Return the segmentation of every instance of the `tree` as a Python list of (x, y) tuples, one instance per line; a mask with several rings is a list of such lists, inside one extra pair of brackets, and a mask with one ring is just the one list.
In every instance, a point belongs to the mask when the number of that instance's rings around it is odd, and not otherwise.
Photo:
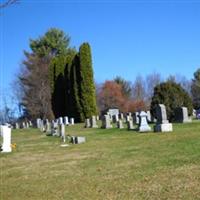
[(150, 108), (151, 100), (153, 95), (154, 89), (154, 87), (160, 83), (161, 81), (161, 77), (159, 73), (151, 73), (153, 74), (149, 74), (146, 78), (146, 82), (145, 83), (146, 86), (145, 91), (146, 89), (145, 95), (146, 93), (145, 97), (145, 100), (147, 108)]
[(0, 9), (2, 9), (9, 6), (14, 4), (20, 1), (18, 0), (9, 0), (5, 1), (3, 3), (3, 0), (1, 4), (0, 2)]
[(95, 87), (93, 75), (92, 61), (91, 50), (90, 46), (88, 43), (84, 43), (80, 46), (79, 51), (79, 65), (76, 67), (80, 67), (78, 71), (81, 74), (76, 78), (78, 78), (78, 82), (80, 86), (80, 106), (81, 104), (83, 114), (85, 118), (88, 118), (92, 116), (97, 114), (96, 100), (95, 93)]
[(131, 97), (132, 88), (131, 87), (131, 82), (127, 81), (121, 77), (119, 76), (118, 76), (113, 80), (118, 84), (120, 84), (122, 88), (122, 92), (125, 98), (126, 97), (128, 99), (132, 98)]
[(106, 81), (103, 85), (98, 95), (98, 100), (100, 107), (101, 112), (103, 112), (110, 108), (117, 108), (121, 110), (119, 111), (127, 111), (125, 107), (123, 106), (126, 106), (125, 101), (125, 99), (122, 92), (122, 86), (114, 81)]
[(138, 75), (135, 80), (133, 84), (132, 93), (133, 91), (133, 100), (138, 101), (144, 101), (145, 99), (146, 94), (145, 93), (145, 82), (142, 77)]
[(170, 121), (174, 121), (175, 117), (175, 109), (179, 107), (183, 107), (183, 106), (188, 108), (188, 111), (189, 115), (192, 115), (193, 108), (192, 103), (192, 101), (187, 92), (182, 88), (180, 84), (178, 84), (173, 81), (166, 81), (168, 82), (161, 83), (155, 87), (154, 92), (154, 94), (152, 98), (151, 107), (151, 112), (155, 117), (155, 110), (157, 105), (160, 104), (164, 104), (166, 107), (167, 114), (168, 118)]
[[(55, 113), (56, 117), (66, 115), (66, 102), (67, 94), (66, 90), (65, 69), (68, 59), (67, 55), (71, 53), (71, 49), (68, 47), (70, 39), (64, 32), (60, 30), (55, 28), (51, 28), (41, 37), (34, 40), (30, 40), (30, 46), (32, 53), (25, 52), (24, 68), (23, 72), (19, 76), (20, 83), (22, 87), (23, 93), (23, 97), (22, 104), (25, 108), (29, 117), (35, 118), (39, 117), (52, 119)], [(53, 108), (54, 113), (53, 115), (52, 109)]]
[(200, 67), (194, 74), (194, 79), (192, 80), (191, 91), (193, 103), (193, 105), (195, 109), (199, 109), (200, 107)]
[(70, 37), (63, 32), (63, 31), (56, 28), (50, 28), (42, 37), (38, 37), (40, 38), (33, 40), (32, 38), (30, 41), (30, 47), (33, 53), (34, 53), (41, 57), (47, 56), (50, 57), (54, 57), (60, 55), (66, 55), (70, 41)]
[(25, 107), (27, 115), (28, 118), (35, 119), (39, 117), (43, 119), (47, 118), (49, 119), (53, 119), (53, 115), (51, 107), (51, 93), (49, 81), (48, 76), (48, 72), (50, 60), (46, 57), (42, 58), (35, 54), (25, 52), (26, 60), (24, 60), (23, 65), (24, 65), (24, 69), (21, 74), (19, 74), (18, 78), (21, 83), (24, 95), (22, 99), (22, 105)]

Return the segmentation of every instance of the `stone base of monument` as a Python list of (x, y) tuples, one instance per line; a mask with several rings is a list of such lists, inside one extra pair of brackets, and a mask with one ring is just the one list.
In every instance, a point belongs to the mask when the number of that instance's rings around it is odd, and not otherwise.
[(164, 124), (158, 124), (154, 126), (154, 132), (172, 132), (173, 131), (173, 127), (171, 123), (168, 123)]
[(139, 132), (142, 132), (140, 133), (145, 132), (150, 132), (151, 131), (151, 127), (149, 126), (140, 126), (139, 128)]

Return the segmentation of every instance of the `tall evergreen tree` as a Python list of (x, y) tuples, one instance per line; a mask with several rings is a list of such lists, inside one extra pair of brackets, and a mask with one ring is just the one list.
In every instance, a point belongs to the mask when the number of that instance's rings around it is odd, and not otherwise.
[(83, 43), (80, 47), (79, 51), (80, 71), (80, 76), (78, 80), (78, 81), (80, 85), (80, 106), (81, 104), (83, 114), (85, 118), (91, 117), (91, 116), (96, 114), (97, 112), (96, 102), (95, 91), (95, 87), (93, 75), (92, 61), (91, 50), (90, 45), (87, 43)]

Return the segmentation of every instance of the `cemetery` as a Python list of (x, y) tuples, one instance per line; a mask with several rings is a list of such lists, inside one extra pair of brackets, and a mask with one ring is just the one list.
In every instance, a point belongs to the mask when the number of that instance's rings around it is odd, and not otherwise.
[[(160, 118), (156, 123), (148, 123), (148, 117), (147, 112), (140, 112), (139, 116), (139, 122), (137, 125), (133, 119), (126, 121), (119, 120), (117, 121), (108, 115), (104, 115), (100, 121), (99, 117), (93, 116), (84, 123), (78, 123), (74, 124), (73, 120), (70, 120), (71, 125), (63, 120), (68, 117), (59, 118), (50, 123), (48, 120), (37, 119), (35, 128), (32, 126), (19, 129), (15, 127), (9, 128), (9, 125), (1, 126), (1, 141), (3, 142), (2, 151), (0, 154), (1, 164), (1, 178), (5, 180), (0, 189), (2, 199), (10, 199), (6, 197), (15, 196), (11, 199), (82, 199), (83, 195), (87, 199), (146, 199), (155, 199), (159, 196), (161, 200), (166, 198), (175, 199), (174, 195), (181, 197), (179, 198), (194, 199), (199, 194), (200, 154), (200, 121), (194, 118), (190, 123), (174, 123), (169, 126), (163, 104), (157, 111)], [(159, 133), (154, 129), (158, 126), (163, 126), (163, 124), (167, 126), (167, 133), (165, 128), (161, 128)], [(16, 147), (11, 149), (11, 144), (15, 143)], [(61, 192), (54, 194), (54, 190)]]
[(84, 1), (40, 1), (2, 0), (0, 4), (1, 33), (0, 92), (0, 200), (196, 200), (200, 199), (200, 79), (199, 6), (198, 2), (154, 1)]

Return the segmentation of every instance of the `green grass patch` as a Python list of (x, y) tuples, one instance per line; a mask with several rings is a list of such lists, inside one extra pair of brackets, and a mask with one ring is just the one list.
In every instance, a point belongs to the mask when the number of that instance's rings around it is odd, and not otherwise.
[(12, 130), (12, 143), (16, 143), (17, 147), (12, 153), (6, 154), (0, 153), (0, 170), (1, 174), (0, 199), (5, 200), (79, 200), (108, 200), (150, 199), (154, 200), (159, 199), (183, 199), (187, 200), (200, 199), (200, 121), (194, 121), (193, 123), (173, 125), (174, 131), (171, 133), (139, 133), (135, 131), (120, 130), (116, 128), (106, 130), (98, 128), (94, 129), (84, 128), (84, 124), (66, 127), (67, 134), (81, 136), (86, 136), (86, 144), (72, 145), (64, 148), (60, 146), (61, 142), (60, 138), (56, 137), (47, 136), (36, 129), (16, 130)]

